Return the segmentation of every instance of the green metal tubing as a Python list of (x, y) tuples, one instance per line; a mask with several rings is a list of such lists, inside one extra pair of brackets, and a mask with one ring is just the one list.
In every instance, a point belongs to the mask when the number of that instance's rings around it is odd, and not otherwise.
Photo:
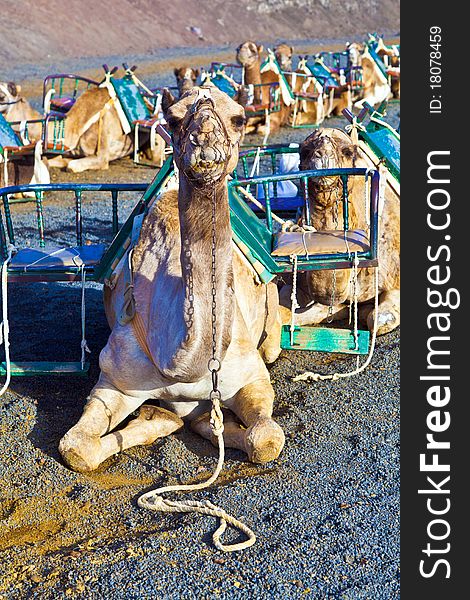
[(15, 243), (15, 239), (10, 209), (9, 202), (8, 194), (3, 194), (2, 197), (7, 231), (10, 243), (14, 245)]
[(111, 193), (112, 197), (112, 230), (115, 236), (118, 232), (119, 228), (118, 211), (118, 191), (113, 189)]
[(341, 176), (342, 184), (342, 191), (343, 213), (343, 227), (346, 232), (349, 228), (349, 208), (348, 203), (349, 205), (348, 182), (348, 176)]
[(272, 216), (270, 199), (269, 188), (269, 183), (267, 182), (263, 182), (264, 196), (266, 211), (266, 215), (267, 227), (268, 231), (272, 234), (273, 230), (272, 223)]
[(74, 190), (75, 198), (76, 220), (76, 235), (77, 245), (79, 246), (83, 245), (83, 236), (82, 213), (82, 194), (81, 190)]
[(40, 244), (39, 244), (41, 248), (45, 247), (44, 229), (43, 206), (42, 208), (43, 191), (35, 191), (36, 204), (37, 218), (38, 228), (40, 239)]

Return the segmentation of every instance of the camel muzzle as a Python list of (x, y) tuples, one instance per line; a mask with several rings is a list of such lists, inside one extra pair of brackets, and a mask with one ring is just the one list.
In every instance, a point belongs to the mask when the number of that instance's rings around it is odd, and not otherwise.
[(211, 96), (198, 99), (194, 105), (188, 122), (185, 129), (185, 136), (182, 141), (180, 161), (182, 170), (189, 179), (198, 184), (209, 185), (216, 182), (226, 175), (226, 168), (231, 156), (231, 147), (228, 135), (221, 119), (217, 113)]

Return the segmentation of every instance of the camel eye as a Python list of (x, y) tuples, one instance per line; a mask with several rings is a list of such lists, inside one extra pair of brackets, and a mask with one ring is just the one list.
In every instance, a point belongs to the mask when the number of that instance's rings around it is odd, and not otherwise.
[(242, 128), (246, 123), (246, 119), (245, 117), (241, 115), (237, 115), (237, 116), (232, 117), (231, 121), (233, 126), (236, 128)]
[(354, 153), (352, 148), (350, 147), (344, 147), (342, 150), (343, 155), (349, 158), (351, 158), (352, 157)]

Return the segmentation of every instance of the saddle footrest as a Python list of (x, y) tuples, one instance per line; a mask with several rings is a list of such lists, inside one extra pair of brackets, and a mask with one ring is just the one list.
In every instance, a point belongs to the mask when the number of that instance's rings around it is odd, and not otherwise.
[[(11, 376), (38, 376), (61, 375), (61, 374), (68, 375), (87, 376), (90, 365), (88, 361), (82, 366), (81, 362), (55, 362), (38, 361), (34, 362), (10, 362)], [(6, 366), (4, 361), (0, 365), (0, 373), (2, 376), (6, 374)]]
[(353, 354), (368, 354), (369, 348), (370, 332), (363, 330), (358, 330), (357, 347), (355, 345), (354, 333), (353, 330), (328, 327), (314, 326), (296, 326), (294, 330), (293, 343), (291, 345), (290, 332), (290, 325), (283, 325), (281, 332), (281, 348), (287, 350), (305, 350), (323, 352)]

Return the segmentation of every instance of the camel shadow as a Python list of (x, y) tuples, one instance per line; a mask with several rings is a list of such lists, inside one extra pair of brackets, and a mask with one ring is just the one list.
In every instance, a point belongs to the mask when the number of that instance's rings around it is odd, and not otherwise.
[[(80, 284), (38, 283), (10, 286), (9, 295), (10, 347), (11, 361), (81, 361), (81, 293)], [(37, 408), (35, 423), (28, 437), (33, 445), (56, 460), (61, 460), (57, 449), (60, 438), (80, 417), (87, 397), (99, 375), (98, 355), (107, 342), (109, 331), (104, 312), (101, 289), (87, 286), (85, 294), (86, 302), (86, 337), (92, 354), (87, 354), (86, 359), (90, 364), (89, 376), (48, 375), (32, 377), (13, 377), (9, 388), (13, 395), (30, 398)]]

